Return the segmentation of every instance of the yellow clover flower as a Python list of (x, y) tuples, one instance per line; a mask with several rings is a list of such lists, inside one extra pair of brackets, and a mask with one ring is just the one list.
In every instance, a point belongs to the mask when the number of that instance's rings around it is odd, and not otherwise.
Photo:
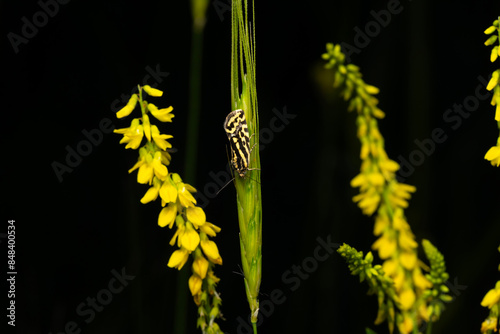
[(500, 166), (500, 146), (498, 145), (490, 148), (485, 155), (485, 157), (484, 158), (489, 161), (492, 165), (497, 167)]
[(137, 95), (135, 94), (133, 94), (129, 100), (126, 106), (125, 106), (116, 113), (116, 117), (118, 118), (122, 118), (128, 116), (134, 110), (136, 105), (138, 101)]
[(162, 122), (172, 122), (172, 118), (175, 118), (174, 114), (171, 113), (173, 109), (173, 107), (171, 106), (167, 108), (158, 109), (154, 104), (150, 103), (149, 103), (147, 108), (155, 118), (156, 118)]
[(167, 227), (172, 228), (174, 222), (177, 215), (177, 204), (172, 202), (162, 209), (159, 215), (158, 220), (158, 225), (161, 227), (169, 226)]
[(490, 309), (500, 301), (500, 289), (496, 289), (496, 288), (488, 291), (488, 292), (484, 297), (481, 303), (481, 306), (490, 308)]
[(182, 268), (187, 261), (189, 256), (189, 252), (186, 249), (182, 248), (181, 249), (174, 251), (171, 256), (167, 265), (168, 267), (173, 268), (177, 268), (178, 270), (182, 269)]
[(164, 94), (163, 93), (162, 91), (152, 87), (148, 85), (145, 85), (142, 87), (145, 92), (149, 95), (155, 97), (160, 97)]
[(125, 149), (129, 149), (127, 148), (137, 149), (141, 143), (144, 134), (143, 125), (141, 124), (139, 119), (133, 119), (129, 128), (116, 129), (113, 131), (114, 133), (123, 134), (123, 138), (121, 139), (120, 144), (126, 143)]

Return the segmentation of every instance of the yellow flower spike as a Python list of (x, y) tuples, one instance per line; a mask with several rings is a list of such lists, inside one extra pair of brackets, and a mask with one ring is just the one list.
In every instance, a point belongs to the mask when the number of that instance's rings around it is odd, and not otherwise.
[(186, 249), (191, 252), (195, 250), (198, 246), (200, 242), (200, 237), (198, 233), (190, 222), (186, 222), (185, 226), (185, 230), (183, 234), (179, 237), (181, 245)]
[(125, 149), (129, 149), (127, 148), (137, 149), (141, 143), (144, 134), (143, 127), (140, 123), (139, 119), (133, 119), (129, 128), (116, 129), (113, 131), (114, 133), (123, 134), (123, 138), (120, 140), (120, 144), (126, 143)]
[(159, 181), (155, 178), (153, 181), (153, 187), (150, 187), (147, 191), (146, 193), (140, 201), (143, 204), (156, 200), (158, 196), (161, 184), (160, 181)]
[(142, 120), (144, 132), (145, 135), (149, 142), (150, 140), (151, 142), (151, 125), (149, 120), (149, 116), (146, 114), (144, 114), (142, 118)]
[(207, 222), (206, 223), (200, 226), (200, 231), (201, 231), (208, 235), (212, 237), (215, 237), (217, 232), (218, 234), (221, 230), (221, 228), (211, 223)]
[(173, 226), (173, 224), (177, 215), (177, 207), (176, 203), (169, 203), (168, 206), (163, 208), (160, 213), (158, 219), (158, 226), (163, 227), (167, 226), (171, 229)]
[(205, 279), (208, 269), (209, 265), (209, 261), (207, 260), (200, 254), (200, 256), (197, 256), (192, 265), (192, 271), (198, 275), (201, 279)]
[(216, 243), (210, 240), (201, 240), (201, 247), (204, 253), (210, 261), (211, 262), (217, 264), (222, 265), (222, 259), (219, 253)]
[(191, 292), (192, 296), (194, 296), (200, 293), (201, 292), (202, 284), (202, 280), (198, 275), (194, 274), (189, 278), (188, 282), (189, 288)]
[(205, 213), (202, 208), (198, 207), (188, 207), (186, 211), (188, 221), (189, 221), (194, 224), (196, 228), (206, 223), (206, 217)]
[(495, 304), (499, 303), (500, 299), (500, 289), (492, 289), (488, 291), (481, 302), (481, 306), (490, 308), (491, 309)]
[(149, 95), (153, 97), (161, 97), (163, 94), (164, 93), (160, 90), (152, 87), (148, 85), (145, 85), (142, 87), (145, 92)]
[(417, 261), (417, 254), (414, 252), (409, 252), (405, 251), (400, 254), (399, 259), (400, 262), (403, 267), (408, 270), (411, 270), (415, 268)]
[(167, 148), (171, 148), (172, 146), (170, 143), (165, 140), (173, 137), (172, 135), (160, 134), (159, 129), (154, 125), (151, 126), (151, 131), (152, 137), (154, 141), (161, 149), (165, 151)]
[(151, 114), (160, 121), (163, 122), (172, 122), (172, 118), (176, 117), (171, 112), (173, 111), (173, 107), (171, 106), (167, 108), (159, 109), (153, 104), (149, 103), (147, 107)]
[(178, 270), (182, 269), (182, 268), (187, 261), (189, 256), (189, 253), (184, 249), (180, 249), (175, 251), (174, 251), (169, 260), (167, 266), (171, 268), (177, 268)]
[(120, 119), (121, 118), (128, 116), (135, 108), (138, 101), (138, 96), (135, 94), (133, 94), (129, 100), (126, 106), (125, 106), (116, 113), (116, 117)]
[(175, 203), (177, 199), (177, 188), (170, 177), (167, 177), (165, 181), (163, 183), (159, 191), (160, 197), (161, 197), (163, 202), (166, 203), (174, 202)]
[(161, 180), (165, 180), (165, 179), (168, 175), (168, 170), (166, 166), (162, 164), (161, 159), (161, 151), (156, 151), (153, 159), (151, 163), (155, 175)]

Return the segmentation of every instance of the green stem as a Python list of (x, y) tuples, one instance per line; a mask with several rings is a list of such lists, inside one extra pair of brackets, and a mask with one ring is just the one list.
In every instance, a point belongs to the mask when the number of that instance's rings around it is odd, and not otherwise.
[(254, 334), (257, 334), (257, 324), (255, 323), (251, 324), (253, 325), (253, 330)]
[[(202, 54), (203, 42), (203, 26), (193, 22), (192, 38), (191, 57), (189, 84), (189, 98), (187, 127), (185, 165), (185, 171), (184, 173), (186, 182), (190, 184), (195, 184), (197, 159), (199, 123), (200, 117), (201, 81)], [(189, 277), (189, 270), (185, 267), (179, 272), (176, 291), (176, 305), (174, 317), (174, 333), (186, 333), (188, 296), (189, 297), (187, 282)]]
[(431, 334), (432, 330), (432, 321), (430, 321), (427, 323), (427, 327), (426, 334)]

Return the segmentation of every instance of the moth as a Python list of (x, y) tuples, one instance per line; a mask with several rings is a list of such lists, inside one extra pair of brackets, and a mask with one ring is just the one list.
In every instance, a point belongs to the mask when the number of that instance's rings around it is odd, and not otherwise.
[(238, 173), (240, 177), (244, 177), (249, 168), (250, 152), (251, 154), (250, 143), (250, 138), (245, 114), (242, 109), (237, 109), (228, 114), (224, 122), (224, 129), (229, 139), (231, 151), (231, 163), (233, 167)]

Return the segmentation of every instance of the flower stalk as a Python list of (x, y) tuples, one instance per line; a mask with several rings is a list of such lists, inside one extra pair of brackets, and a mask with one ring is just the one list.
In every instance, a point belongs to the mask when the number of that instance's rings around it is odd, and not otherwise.
[[(255, 56), (255, 26), (251, 26), (248, 19), (248, 1), (236, 0), (232, 2), (232, 43), (231, 66), (231, 105), (233, 109), (243, 109), (246, 115), (246, 119), (250, 136), (250, 145), (251, 149), (248, 170), (243, 178), (236, 173), (234, 181), (237, 195), (238, 218), (239, 222), (241, 255), (245, 289), (251, 313), (251, 319), (255, 334), (259, 307), (258, 297), (261, 279), (262, 256), (261, 252), (262, 242), (262, 215), (259, 146), (259, 131), (257, 103)], [(254, 18), (253, 4), (252, 2), (252, 18)]]
[[(173, 252), (166, 266), (181, 270), (190, 258), (194, 259), (191, 267), (192, 273), (186, 283), (197, 306), (199, 316), (197, 324), (203, 333), (222, 333), (216, 320), (222, 317), (220, 310), (221, 300), (216, 290), (216, 286), (219, 281), (214, 272), (214, 265), (222, 265), (222, 260), (215, 242), (211, 240), (222, 229), (207, 221), (204, 210), (197, 206), (197, 202), (193, 195), (197, 190), (183, 181), (179, 174), (170, 172), (169, 167), (172, 158), (168, 151), (172, 146), (167, 140), (174, 136), (161, 133), (157, 125), (151, 123), (152, 119), (156, 119), (161, 122), (172, 122), (172, 107), (158, 109), (156, 105), (145, 100), (143, 95), (147, 94), (152, 97), (162, 96), (163, 92), (147, 85), (138, 87), (138, 94), (133, 94), (126, 106), (117, 112), (117, 117), (122, 118), (131, 114), (138, 103), (140, 107), (141, 117), (132, 119), (130, 127), (113, 131), (124, 136), (119, 143), (126, 144), (125, 148), (138, 149), (139, 155), (137, 163), (130, 169), (129, 174), (137, 169), (137, 183), (149, 185), (148, 189), (140, 201), (143, 205), (160, 199), (162, 209), (158, 217), (158, 224), (161, 228), (167, 226), (171, 229), (175, 226), (175, 233), (170, 242), (171, 247), (175, 245), (179, 248)], [(139, 148), (142, 143), (146, 139), (144, 145)]]
[[(333, 70), (335, 74), (334, 87), (339, 89), (343, 97), (348, 103), (348, 111), (356, 111), (357, 135), (361, 144), (360, 157), (362, 161), (359, 174), (351, 180), (351, 186), (359, 189), (359, 194), (352, 198), (365, 215), (375, 215), (374, 234), (377, 238), (372, 247), (384, 261), (379, 275), (384, 274), (393, 281), (396, 296), (391, 299), (379, 299), (379, 312), (375, 323), (377, 324), (387, 320), (390, 332), (397, 326), (401, 334), (418, 333), (423, 322), (436, 321), (440, 313), (429, 307), (436, 296), (426, 293), (434, 286), (422, 271), (424, 264), (417, 257), (417, 243), (403, 211), (408, 207), (408, 201), (416, 190), (414, 186), (398, 182), (396, 173), (400, 165), (388, 157), (384, 147), (384, 138), (379, 130), (378, 121), (386, 115), (378, 106), (378, 100), (375, 96), (380, 90), (376, 87), (365, 83), (357, 65), (345, 64), (345, 57), (339, 45), (327, 44), (327, 52), (321, 56), (327, 63), (325, 67)], [(381, 284), (377, 295), (391, 296), (390, 292), (383, 290)]]

